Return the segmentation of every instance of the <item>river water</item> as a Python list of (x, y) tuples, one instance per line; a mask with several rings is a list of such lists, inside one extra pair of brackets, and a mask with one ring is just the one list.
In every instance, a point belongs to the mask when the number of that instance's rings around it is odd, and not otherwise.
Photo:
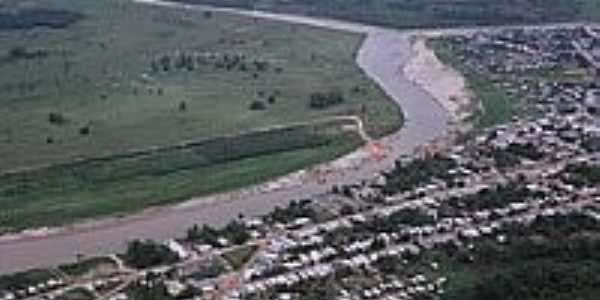
[[(392, 167), (395, 159), (401, 155), (411, 153), (421, 145), (444, 135), (449, 128), (449, 115), (430, 95), (407, 79), (403, 73), (403, 67), (411, 57), (410, 33), (351, 23), (307, 17), (243, 11), (231, 9), (216, 9), (222, 11), (281, 21), (355, 32), (366, 34), (366, 38), (357, 56), (357, 63), (402, 109), (406, 119), (402, 130), (382, 139), (381, 143), (390, 148), (389, 155), (383, 159), (370, 161), (359, 168), (329, 175), (326, 186), (313, 180), (285, 189), (264, 192), (256, 190), (251, 192), (237, 193), (199, 198), (176, 206), (163, 208), (120, 219), (112, 219), (80, 225), (41, 237), (21, 237), (13, 239), (7, 238), (0, 240), (0, 274), (35, 267), (44, 267), (75, 260), (77, 254), (94, 255), (123, 251), (128, 240), (139, 238), (164, 239), (182, 235), (192, 224), (203, 224), (222, 225), (235, 218), (242, 212), (245, 216), (266, 214), (277, 205), (285, 205), (292, 199), (306, 198), (323, 193), (333, 184), (352, 183), (373, 177), (377, 173)], [(175, 6), (187, 9), (200, 9), (199, 7), (146, 0), (137, 1), (155, 5)]]

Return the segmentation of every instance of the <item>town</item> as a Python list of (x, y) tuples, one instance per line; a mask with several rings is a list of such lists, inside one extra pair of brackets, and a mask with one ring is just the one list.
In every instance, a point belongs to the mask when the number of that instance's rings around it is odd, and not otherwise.
[[(269, 299), (288, 300), (303, 299), (342, 300), (375, 299), (453, 299), (450, 295), (458, 289), (451, 269), (452, 264), (483, 264), (492, 251), (514, 251), (513, 246), (526, 244), (532, 236), (540, 237), (560, 231), (562, 237), (575, 238), (600, 228), (600, 135), (600, 80), (600, 30), (585, 26), (575, 29), (508, 29), (496, 32), (483, 31), (467, 36), (446, 36), (431, 41), (456, 55), (458, 67), (491, 79), (510, 99), (518, 99), (519, 111), (509, 122), (486, 128), (476, 128), (447, 148), (426, 147), (415, 155), (398, 158), (395, 168), (370, 180), (351, 185), (333, 186), (329, 192), (310, 199), (299, 199), (264, 216), (243, 216), (220, 229), (204, 225), (190, 228), (183, 237), (162, 242), (137, 240), (131, 242), (125, 253), (93, 258), (82, 257), (79, 263), (61, 266), (50, 270), (34, 270), (0, 278), (0, 300), (29, 299), (225, 299), (232, 300)], [(598, 241), (593, 240), (589, 247), (598, 247)]]

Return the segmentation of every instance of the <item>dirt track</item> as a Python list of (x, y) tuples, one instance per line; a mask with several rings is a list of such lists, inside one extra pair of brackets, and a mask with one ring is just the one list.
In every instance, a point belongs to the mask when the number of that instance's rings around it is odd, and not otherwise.
[[(120, 219), (111, 219), (64, 228), (43, 236), (32, 236), (4, 237), (0, 239), (0, 273), (6, 273), (25, 268), (46, 266), (74, 260), (77, 254), (92, 254), (107, 253), (122, 250), (129, 239), (138, 238), (162, 239), (180, 235), (190, 226), (197, 223), (223, 224), (243, 213), (247, 215), (257, 215), (266, 213), (276, 205), (285, 205), (289, 200), (303, 198), (325, 192), (331, 184), (348, 183), (370, 178), (376, 173), (391, 167), (398, 156), (409, 153), (431, 140), (444, 135), (448, 128), (449, 115), (431, 96), (404, 76), (403, 68), (412, 55), (410, 33), (389, 30), (357, 24), (303, 17), (219, 9), (230, 12), (283, 21), (368, 34), (357, 56), (357, 64), (402, 108), (405, 118), (405, 125), (400, 131), (377, 142), (387, 149), (387, 156), (376, 159), (370, 156), (368, 146), (337, 161), (319, 166), (319, 180), (297, 173), (277, 181), (231, 193), (194, 199), (180, 205), (153, 210)], [(154, 3), (164, 5), (174, 6), (174, 4)], [(360, 168), (354, 166), (360, 163)]]

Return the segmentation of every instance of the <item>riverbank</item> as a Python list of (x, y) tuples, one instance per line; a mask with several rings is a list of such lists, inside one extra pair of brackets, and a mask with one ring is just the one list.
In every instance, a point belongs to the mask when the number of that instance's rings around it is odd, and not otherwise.
[(420, 86), (433, 96), (451, 115), (454, 121), (462, 122), (468, 119), (475, 111), (475, 98), (473, 92), (469, 90), (466, 80), (461, 73), (440, 61), (433, 49), (427, 46), (427, 41), (425, 37), (416, 37), (412, 44), (413, 57), (403, 69), (405, 76)]
[(277, 181), (263, 184), (239, 191), (195, 199), (180, 205), (165, 207), (121, 218), (103, 220), (87, 224), (80, 224), (50, 232), (46, 236), (23, 237), (0, 242), (0, 274), (27, 268), (48, 266), (75, 260), (78, 254), (91, 255), (114, 253), (124, 249), (128, 240), (136, 238), (166, 239), (183, 234), (187, 228), (195, 224), (222, 225), (235, 218), (241, 213), (247, 216), (261, 215), (270, 211), (276, 206), (283, 206), (294, 199), (315, 197), (328, 191), (332, 185), (353, 183), (372, 178), (379, 172), (392, 168), (398, 156), (413, 154), (419, 147), (445, 135), (449, 129), (447, 112), (424, 90), (404, 76), (402, 69), (412, 56), (410, 34), (357, 24), (293, 16), (239, 12), (269, 19), (368, 34), (357, 54), (356, 60), (361, 69), (392, 99), (401, 107), (405, 117), (405, 123), (401, 130), (374, 142), (386, 150), (379, 155), (373, 155), (371, 146), (366, 146), (336, 161), (320, 165), (313, 169), (287, 176)]

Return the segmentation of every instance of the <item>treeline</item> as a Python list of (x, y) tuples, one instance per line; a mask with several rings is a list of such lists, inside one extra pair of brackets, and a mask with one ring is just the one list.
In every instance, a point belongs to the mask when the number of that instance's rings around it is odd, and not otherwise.
[[(232, 221), (226, 226), (220, 229), (217, 229), (207, 225), (200, 226), (196, 225), (188, 229), (186, 235), (186, 240), (192, 242), (200, 244), (207, 244), (216, 247), (221, 247), (231, 245), (241, 245), (250, 239), (250, 235), (244, 225), (237, 221)], [(224, 245), (223, 242), (227, 242)]]
[[(202, 66), (211, 66), (215, 69), (220, 69), (228, 71), (253, 72), (256, 74), (270, 70), (271, 64), (269, 61), (257, 58), (250, 58), (243, 54), (235, 53), (202, 53), (183, 51), (179, 51), (174, 53), (159, 55), (151, 60), (150, 65), (152, 73), (176, 71), (184, 70), (193, 71)], [(276, 72), (281, 72), (281, 68), (275, 68)]]
[(504, 0), (490, 1), (486, 0), (448, 1), (428, 0), (424, 1), (404, 0), (375, 1), (347, 0), (301, 0), (279, 1), (257, 0), (175, 0), (180, 2), (244, 8), (246, 9), (259, 8), (278, 12), (295, 13), (318, 16), (323, 16), (373, 24), (405, 28), (424, 27), (439, 27), (477, 25), (498, 25), (502, 24), (551, 22), (583, 20), (586, 6), (596, 0), (587, 0), (576, 2), (568, 0)]
[(383, 188), (383, 192), (388, 195), (392, 195), (401, 192), (407, 191), (430, 182), (434, 178), (443, 179), (443, 180), (451, 178), (447, 171), (456, 167), (457, 167), (457, 163), (452, 159), (440, 156), (438, 156), (431, 159), (419, 158), (405, 164), (400, 161), (396, 162), (394, 169), (387, 173), (382, 174), (386, 177), (386, 183)]
[(57, 10), (41, 8), (35, 8), (21, 9), (16, 11), (0, 8), (0, 30), (14, 30), (31, 29), (37, 27), (46, 27), (54, 29), (63, 29), (81, 20), (85, 17), (83, 14), (65, 10)]

